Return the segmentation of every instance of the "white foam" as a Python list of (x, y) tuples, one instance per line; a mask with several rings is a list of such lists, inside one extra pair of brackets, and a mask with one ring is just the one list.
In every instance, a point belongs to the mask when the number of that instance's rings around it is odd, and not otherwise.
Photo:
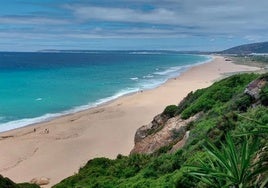
[(114, 100), (118, 98), (128, 94), (133, 93), (140, 91), (140, 89), (138, 88), (126, 88), (128, 89), (124, 89), (120, 91), (114, 95), (110, 97), (104, 98), (99, 100), (95, 103), (97, 107), (99, 105), (100, 105), (104, 103), (106, 103), (110, 101)]
[(144, 80), (144, 81), (139, 83), (139, 88), (141, 88), (143, 90), (153, 89), (165, 83), (168, 79), (154, 79), (150, 80)]
[(167, 78), (170, 78), (176, 76), (177, 76), (182, 72), (183, 72), (187, 70), (191, 67), (199, 65), (212, 61), (214, 59), (210, 56), (202, 55), (199, 56), (203, 56), (208, 58), (208, 59), (204, 61), (199, 61), (194, 64), (185, 65), (179, 66), (171, 67), (163, 71), (158, 71), (153, 73), (153, 74), (157, 75), (166, 76), (164, 75), (169, 75), (172, 76)]
[[(181, 66), (172, 67), (167, 69), (163, 71), (159, 71), (160, 70), (158, 68), (156, 68), (157, 71), (152, 74), (159, 75), (163, 78), (156, 79), (146, 80), (144, 82), (140, 83), (140, 87), (143, 89), (152, 89), (158, 87), (163, 84), (170, 79), (173, 78), (177, 77), (182, 73), (186, 71), (190, 68), (196, 66), (206, 63), (207, 63), (213, 60), (213, 57), (205, 55), (199, 55), (207, 58), (207, 60), (203, 61), (199, 61), (194, 64), (185, 65)], [(144, 78), (150, 78), (151, 76), (154, 77), (153, 75), (148, 75), (143, 77)]]
[(129, 52), (129, 54), (138, 54), (142, 55), (151, 54), (157, 54), (155, 55), (160, 54), (166, 54), (162, 52), (156, 52), (144, 51), (140, 51), (138, 52)]
[(129, 78), (132, 80), (138, 80), (138, 77), (131, 77), (133, 78)]
[(161, 71), (155, 72), (153, 73), (156, 75), (167, 75), (171, 73), (176, 72), (182, 69), (183, 66), (178, 66), (176, 67), (172, 67), (163, 71), (159, 72)]
[(43, 100), (41, 99), (43, 98), (37, 98), (34, 100), (39, 101)]
[(53, 118), (61, 116), (63, 114), (57, 113), (55, 114), (47, 114), (40, 117), (32, 118), (28, 118), (12, 121), (5, 123), (0, 124), (0, 132), (3, 132), (18, 128), (26, 126), (32, 124), (49, 120)]
[(143, 76), (143, 78), (153, 78), (155, 76), (148, 74), (150, 75)]

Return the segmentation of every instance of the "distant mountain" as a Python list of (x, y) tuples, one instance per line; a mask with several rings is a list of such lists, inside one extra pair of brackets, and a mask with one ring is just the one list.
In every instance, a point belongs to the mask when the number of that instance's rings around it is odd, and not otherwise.
[(220, 53), (225, 54), (245, 54), (243, 55), (254, 53), (268, 53), (268, 42), (262, 42), (258, 43), (254, 43), (242, 45), (231, 48), (220, 52)]
[(143, 54), (166, 53), (187, 54), (202, 54), (205, 52), (195, 51), (186, 51), (168, 50), (66, 50), (48, 49), (43, 49), (36, 52), (45, 53), (122, 53), (139, 54)]

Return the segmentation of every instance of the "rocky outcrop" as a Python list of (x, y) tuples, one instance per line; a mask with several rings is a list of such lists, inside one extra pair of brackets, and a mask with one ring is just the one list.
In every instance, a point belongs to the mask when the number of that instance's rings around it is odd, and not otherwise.
[(176, 116), (172, 118), (168, 119), (158, 114), (151, 123), (147, 125), (143, 126), (137, 130), (135, 137), (135, 145), (130, 154), (137, 153), (144, 153), (149, 154), (154, 152), (164, 146), (168, 146), (173, 145), (172, 150), (176, 150), (182, 147), (187, 139), (188, 135), (187, 127), (189, 123), (195, 120), (200, 117), (200, 113), (186, 120), (182, 120), (180, 116)]
[(256, 100), (259, 100), (260, 98), (260, 93), (262, 88), (267, 84), (267, 80), (264, 78), (260, 79), (257, 79), (251, 82), (246, 88), (244, 92), (245, 93), (249, 95)]
[[(171, 118), (163, 113), (156, 116), (155, 117), (152, 122), (139, 128), (136, 132), (135, 137), (135, 145), (130, 154), (137, 153), (144, 153), (149, 154), (154, 152), (165, 146), (170, 146), (169, 152), (174, 152), (181, 148), (186, 142), (188, 138), (189, 133), (188, 129), (188, 124), (193, 121), (197, 120), (201, 116), (201, 112), (195, 115), (184, 121), (179, 115)], [(262, 99), (262, 91), (263, 87), (267, 85), (268, 81), (267, 76), (263, 76), (248, 84), (244, 92), (247, 95), (251, 96), (253, 102), (252, 105), (257, 105), (263, 103)], [(178, 111), (180, 112), (188, 106), (194, 98), (192, 97), (193, 93), (189, 93), (185, 99), (181, 101), (181, 102), (178, 106)]]
[(146, 137), (151, 134), (153, 134), (161, 129), (167, 121), (168, 119), (168, 117), (162, 114), (158, 114), (160, 115), (155, 116), (152, 122), (147, 125), (145, 125), (141, 127), (136, 131), (135, 138), (134, 137), (135, 144), (139, 142)]
[(39, 178), (33, 178), (30, 182), (34, 184), (41, 185), (48, 185), (50, 183), (49, 178), (43, 177)]

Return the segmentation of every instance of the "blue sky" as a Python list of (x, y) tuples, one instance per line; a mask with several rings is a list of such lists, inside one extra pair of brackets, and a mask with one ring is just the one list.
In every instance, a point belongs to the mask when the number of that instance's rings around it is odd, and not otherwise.
[(0, 51), (33, 51), (45, 49), (64, 49), (103, 50), (149, 49), (174, 50), (201, 50), (205, 51), (214, 50), (220, 50), (237, 45), (242, 44), (255, 42), (268, 41), (268, 16), (267, 12), (268, 4), (268, 0), (257, 0), (259, 1), (247, 0), (240, 1), (232, 0), (122, 0), (39, 0), (0, 0)]

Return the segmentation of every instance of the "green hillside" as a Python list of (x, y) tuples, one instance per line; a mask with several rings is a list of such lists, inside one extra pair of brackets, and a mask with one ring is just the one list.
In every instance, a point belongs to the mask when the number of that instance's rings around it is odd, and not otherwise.
[(268, 42), (261, 42), (259, 43), (255, 43), (242, 45), (238, 46), (225, 50), (219, 53), (224, 54), (245, 54), (243, 55), (254, 53), (268, 53)]
[(186, 119), (198, 113), (201, 114), (200, 118), (188, 124), (186, 129), (190, 130), (189, 138), (183, 148), (174, 152), (170, 152), (172, 145), (167, 145), (150, 155), (142, 154), (133, 154), (129, 156), (125, 156), (119, 155), (114, 161), (106, 158), (96, 158), (91, 160), (74, 175), (66, 179), (53, 187), (56, 188), (86, 188), (95, 187), (101, 188), (120, 187), (124, 188), (163, 187), (190, 187), (263, 187), (267, 186), (268, 176), (268, 145), (267, 141), (268, 135), (268, 75), (246, 74), (239, 74), (222, 80), (205, 89), (201, 89), (189, 94), (177, 107), (173, 105), (166, 108), (164, 112), (171, 118), (174, 116), (181, 116), (181, 118)]

